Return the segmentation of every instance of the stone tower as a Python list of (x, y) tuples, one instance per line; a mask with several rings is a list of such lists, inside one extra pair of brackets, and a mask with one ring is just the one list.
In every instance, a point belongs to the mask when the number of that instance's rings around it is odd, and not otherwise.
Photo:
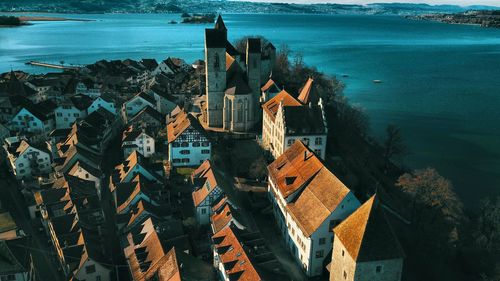
[(332, 254), (332, 260), (330, 266), (330, 281), (401, 281), (403, 262), (405, 256), (400, 244), (387, 219), (381, 203), (375, 195), (366, 202), (334, 229), (334, 238)]
[(214, 28), (205, 30), (205, 62), (207, 109), (207, 123), (209, 127), (223, 127), (223, 114), (224, 92), (226, 88), (226, 52), (227, 30), (220, 14)]
[(250, 105), (251, 112), (250, 113), (250, 120), (256, 122), (261, 118), (259, 102), (260, 98), (261, 76), (261, 39), (257, 38), (248, 38), (247, 41), (246, 57), (246, 61), (248, 84), (251, 90), (251, 95), (252, 97)]

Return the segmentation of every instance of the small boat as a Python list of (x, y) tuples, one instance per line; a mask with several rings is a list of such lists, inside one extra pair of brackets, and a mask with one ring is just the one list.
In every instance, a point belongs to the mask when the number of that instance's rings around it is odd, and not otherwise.
[(380, 80), (373, 80), (373, 83), (378, 83), (376, 84), (381, 83), (383, 82)]
[(346, 78), (350, 76), (347, 74), (342, 74), (342, 77)]
[(168, 24), (177, 24), (178, 22), (174, 20), (172, 20), (168, 22), (170, 23)]

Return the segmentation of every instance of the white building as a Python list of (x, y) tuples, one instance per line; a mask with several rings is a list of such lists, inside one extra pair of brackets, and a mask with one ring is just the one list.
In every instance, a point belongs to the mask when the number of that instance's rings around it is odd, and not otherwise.
[(89, 97), (93, 99), (99, 97), (101, 94), (101, 87), (90, 80), (85, 80), (77, 83), (76, 88), (76, 94), (81, 94)]
[(122, 139), (122, 147), (125, 159), (129, 155), (134, 151), (138, 151), (140, 153), (145, 157), (149, 157), (155, 153), (155, 142), (154, 138), (145, 133), (144, 129), (136, 129), (132, 126), (131, 126), (123, 132)]
[(139, 112), (146, 107), (149, 106), (155, 109), (156, 109), (156, 100), (151, 96), (145, 93), (141, 92), (123, 104), (122, 108), (122, 112), (123, 120), (127, 121), (128, 120), (132, 118)]
[(54, 114), (51, 107), (56, 105), (51, 106), (47, 103), (35, 105), (30, 103), (22, 107), (14, 116), (9, 123), (10, 129), (17, 132), (22, 132), (42, 134), (48, 134), (55, 128)]
[(52, 170), (50, 154), (46, 149), (37, 147), (31, 145), (24, 139), (17, 137), (12, 137), (5, 140), (4, 147), (7, 153), (7, 159), (10, 169), (17, 179), (28, 179), (34, 176), (49, 174)]
[[(320, 99), (317, 105), (310, 103), (305, 103), (292, 97), (289, 93), (283, 90), (264, 104), (263, 111), (262, 147), (270, 151), (274, 158), (278, 157), (297, 140), (301, 140), (305, 144), (321, 158), (325, 159), (328, 128), (322, 102)], [(310, 82), (306, 86), (312, 87)]]
[(54, 111), (55, 119), (55, 125), (56, 129), (60, 129), (71, 128), (74, 122), (87, 116), (87, 109), (92, 101), (89, 97), (80, 95), (81, 96), (74, 96), (63, 101), (56, 107)]
[(167, 126), (167, 135), (169, 159), (172, 166), (197, 166), (206, 160), (211, 158), (211, 143), (207, 137), (204, 129), (196, 118), (190, 114), (182, 110)]
[(273, 212), (286, 245), (296, 260), (303, 268), (307, 276), (317, 276), (322, 274), (324, 267), (323, 263), (327, 255), (331, 250), (331, 244), (333, 240), (333, 227), (339, 223), (357, 209), (360, 203), (349, 189), (332, 173), (326, 168), (317, 156), (313, 153), (301, 142), (297, 141), (272, 163), (268, 166), (269, 174), (269, 196), (273, 206)]
[(97, 192), (98, 197), (101, 198), (101, 183), (103, 176), (102, 171), (90, 165), (83, 161), (78, 161), (68, 170), (67, 174), (81, 179), (94, 182)]
[(281, 90), (274, 80), (271, 77), (261, 88), (261, 100), (260, 98), (261, 103), (264, 103), (275, 97), (275, 96), (281, 92)]
[(405, 256), (404, 252), (389, 222), (386, 217), (382, 204), (376, 196), (373, 196), (339, 225), (334, 230), (335, 236), (333, 245), (332, 258), (330, 265), (330, 281), (370, 281), (374, 280), (379, 281), (400, 281), (402, 276), (403, 260)]
[(192, 173), (191, 178), (194, 189), (192, 196), (196, 214), (196, 219), (200, 225), (205, 225), (210, 223), (210, 217), (212, 214), (212, 205), (219, 200), (223, 193), (223, 191), (219, 185), (216, 175), (210, 160), (206, 160)]
[(89, 115), (100, 108), (102, 108), (106, 110), (115, 115), (117, 114), (116, 106), (115, 103), (114, 99), (110, 96), (106, 94), (103, 94), (103, 95), (96, 98), (93, 101), (87, 109), (87, 114), (90, 114)]

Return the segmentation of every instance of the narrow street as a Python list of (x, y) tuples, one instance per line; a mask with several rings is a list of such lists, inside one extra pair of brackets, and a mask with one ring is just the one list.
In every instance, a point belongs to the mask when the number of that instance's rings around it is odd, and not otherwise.
[(52, 280), (56, 281), (63, 280), (61, 272), (58, 271), (59, 265), (57, 259), (56, 254), (52, 248), (51, 244), (48, 244), (49, 237), (45, 236), (45, 232), (40, 232), (32, 226), (35, 220), (31, 220), (22, 194), (18, 183), (7, 170), (6, 166), (2, 163), (0, 167), (3, 175), (0, 179), (0, 186), (2, 194), (0, 198), (2, 202), (2, 206), (9, 211), (19, 228), (23, 230), (25, 234), (31, 237), (31, 244), (29, 248), (34, 262), (36, 280)]

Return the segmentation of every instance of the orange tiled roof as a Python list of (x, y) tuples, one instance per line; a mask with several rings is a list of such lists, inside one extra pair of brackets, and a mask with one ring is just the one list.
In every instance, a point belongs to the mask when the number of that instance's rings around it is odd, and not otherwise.
[(229, 69), (235, 60), (232, 56), (227, 53), (226, 54), (226, 71), (229, 70)]
[(265, 85), (261, 87), (261, 91), (264, 92), (266, 91), (274, 85), (276, 85), (275, 81), (271, 78), (266, 82), (266, 84)]
[(405, 256), (401, 246), (386, 217), (382, 209), (381, 204), (376, 196), (373, 196), (367, 201), (352, 214), (334, 229), (335, 235), (342, 243), (351, 257), (358, 262), (373, 261), (402, 258)]
[(259, 281), (261, 278), (252, 264), (243, 247), (233, 231), (231, 227), (227, 227), (212, 236), (216, 249), (223, 264), (227, 274), (230, 280), (247, 281)]
[(302, 102), (304, 104), (308, 104), (310, 100), (311, 96), (311, 93), (313, 85), (314, 80), (311, 78), (309, 78), (301, 90), (299, 96), (298, 95), (298, 100)]
[(323, 163), (300, 141), (296, 141), (293, 145), (288, 148), (284, 153), (268, 166), (269, 176), (271, 180), (275, 183), (282, 196), (285, 198), (287, 197), (299, 189), (324, 167)]
[(204, 133), (204, 129), (196, 118), (183, 110), (178, 113), (175, 117), (167, 126), (167, 137), (168, 143), (172, 142), (177, 139), (177, 137), (181, 135), (184, 131), (190, 127), (190, 126), (199, 131)]
[(305, 235), (309, 236), (318, 229), (321, 225), (338, 206), (350, 191), (339, 179), (326, 168), (322, 168), (312, 179), (307, 185), (295, 201), (287, 204), (287, 208), (297, 224)]
[(283, 90), (263, 105), (263, 109), (271, 118), (274, 122), (277, 112), (278, 112), (279, 104), (283, 102), (283, 106), (302, 106), (302, 104), (294, 98), (294, 97), (284, 90)]
[[(204, 184), (192, 193), (193, 203), (196, 208), (201, 202), (203, 202), (208, 195), (215, 190), (218, 185), (212, 165), (210, 160), (205, 160), (192, 174), (191, 178), (194, 183), (198, 179), (202, 179)], [(206, 182), (209, 182), (207, 187)]]
[(213, 214), (211, 218), (213, 230), (214, 233), (218, 233), (220, 231), (229, 224), (232, 220), (233, 219), (232, 212), (231, 208), (229, 204), (226, 204), (223, 209), (219, 212)]

